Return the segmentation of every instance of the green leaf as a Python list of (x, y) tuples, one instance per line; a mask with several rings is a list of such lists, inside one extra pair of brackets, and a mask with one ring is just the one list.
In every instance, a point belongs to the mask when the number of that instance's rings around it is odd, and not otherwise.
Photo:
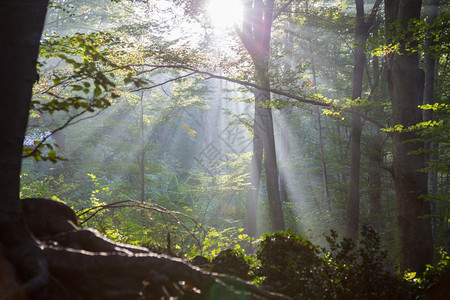
[(97, 97), (101, 95), (102, 91), (100, 87), (98, 86), (96, 86), (94, 90), (94, 96)]
[(50, 159), (53, 158), (57, 157), (56, 156), (56, 151), (54, 150), (52, 150), (47, 153), (49, 154), (47, 154)]

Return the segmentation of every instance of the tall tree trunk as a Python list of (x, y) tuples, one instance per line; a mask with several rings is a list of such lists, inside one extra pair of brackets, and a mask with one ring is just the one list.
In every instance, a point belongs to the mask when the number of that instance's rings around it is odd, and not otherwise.
[[(256, 232), (258, 200), (258, 194), (262, 168), (262, 159), (264, 159), (264, 168), (266, 175), (266, 186), (269, 204), (269, 212), (272, 224), (272, 231), (285, 230), (285, 224), (279, 190), (278, 177), (273, 125), (272, 112), (268, 103), (270, 103), (270, 93), (262, 90), (255, 90), (255, 108), (254, 129), (253, 150), (254, 150), (250, 175), (251, 179), (251, 187), (246, 206), (246, 227), (247, 233), (251, 236), (256, 236)], [(252, 1), (246, 1), (244, 7), (244, 21), (241, 29), (237, 29), (240, 39), (250, 55), (253, 61), (255, 69), (255, 78), (256, 82), (265, 88), (270, 88), (269, 71), (269, 54), (274, 2), (273, 0), (261, 1), (263, 0), (256, 0)]]
[[(424, 95), (423, 104), (435, 104), (434, 96), (436, 60), (429, 52), (426, 52), (424, 58), (425, 83), (424, 90)], [(432, 25), (438, 14), (439, 8), (439, 4), (440, 0), (429, 0), (428, 4), (427, 15), (427, 21), (429, 25)], [(432, 110), (423, 110), (423, 117), (424, 121), (428, 121), (432, 119)], [(430, 32), (428, 32), (426, 38), (426, 46), (429, 47), (433, 45), (433, 38)]]
[[(361, 119), (357, 114), (352, 114), (352, 126), (350, 140), (351, 159), (350, 164), (350, 178), (347, 205), (347, 211), (345, 233), (346, 238), (357, 241), (359, 225), (359, 213), (360, 195), (359, 188), (360, 174), (361, 142), (362, 124)], [(352, 95), (352, 101), (361, 98), (363, 86), (363, 77), (366, 60), (365, 47), (370, 28), (374, 22), (381, 0), (377, 0), (374, 4), (368, 22), (365, 21), (364, 4), (364, 0), (355, 0), (356, 8), (356, 17), (355, 40), (356, 46), (354, 50), (353, 88)]]
[(326, 202), (327, 208), (327, 212), (330, 213), (332, 208), (331, 207), (331, 200), (329, 191), (327, 166), (325, 158), (324, 149), (323, 136), (322, 129), (321, 116), (320, 109), (321, 108), (317, 107), (316, 111), (318, 126), (318, 134), (319, 150), (321, 162), (322, 174), (322, 181), (324, 188), (324, 194)]
[(138, 153), (138, 163), (140, 171), (140, 200), (143, 204), (145, 201), (145, 162), (146, 146), (144, 138), (145, 133), (144, 130), (144, 109), (143, 102), (144, 92), (141, 92), (140, 99), (140, 110), (139, 114), (140, 130), (140, 144), (141, 150), (140, 148), (140, 153)]
[[(368, 189), (369, 203), (369, 209), (370, 219), (369, 224), (378, 232), (380, 232), (381, 226), (381, 215), (382, 207), (381, 203), (382, 181), (382, 175), (381, 173), (383, 161), (383, 147), (384, 143), (380, 128), (372, 128), (372, 129), (368, 138), (367, 148), (369, 163), (368, 177), (369, 185)], [(373, 74), (374, 82), (371, 88), (374, 92), (378, 85), (381, 74), (379, 66), (379, 60), (377, 56), (373, 56)], [(374, 117), (382, 116), (384, 113), (382, 107), (376, 107), (373, 113)], [(378, 97), (371, 94), (372, 101), (376, 101)]]
[[(350, 177), (347, 204), (347, 210), (345, 232), (345, 237), (357, 241), (359, 225), (359, 214), (360, 194), (359, 190), (360, 172), (360, 161), (361, 153), (360, 146), (361, 142), (362, 124), (361, 119), (357, 114), (352, 114), (352, 124), (350, 136), (350, 148), (351, 152), (350, 167)], [(355, 40), (356, 46), (354, 50), (353, 88), (352, 95), (352, 100), (360, 99), (362, 93), (363, 77), (365, 62), (365, 45), (367, 37), (367, 31), (364, 16), (364, 0), (356, 0), (356, 19)]]
[(288, 193), (288, 184), (287, 180), (289, 169), (288, 162), (289, 164), (290, 150), (290, 140), (289, 133), (291, 109), (290, 107), (287, 107), (281, 112), (284, 117), (284, 121), (281, 126), (280, 131), (280, 151), (279, 160), (281, 164), (279, 172), (280, 199), (282, 203), (288, 202), (290, 201)]
[[(429, 218), (422, 217), (430, 214), (430, 207), (428, 202), (422, 197), (427, 194), (427, 174), (418, 170), (425, 168), (425, 161), (424, 154), (409, 154), (423, 148), (423, 143), (410, 141), (418, 136), (412, 132), (400, 131), (394, 131), (393, 138), (393, 163), (392, 168), (396, 195), (398, 224), (400, 236), (400, 270), (410, 269), (420, 272), (424, 271), (426, 265), (432, 262), (431, 222)], [(422, 113), (417, 107), (423, 103), (423, 93), (424, 81), (423, 74), (419, 67), (419, 60), (418, 53), (405, 51), (405, 40), (395, 41), (395, 35), (391, 35), (394, 41), (399, 43), (399, 51), (388, 56), (388, 83), (393, 112), (393, 121), (395, 125), (410, 126), (422, 121)], [(385, 0), (387, 28), (394, 22), (398, 20), (399, 30), (405, 31), (409, 23), (414, 20), (420, 20), (421, 1), (413, 0)], [(406, 38), (411, 37), (411, 33), (407, 33)]]
[[(288, 187), (287, 179), (289, 170), (288, 162), (290, 155), (290, 134), (289, 136), (291, 119), (292, 110), (292, 106), (289, 105), (282, 109), (281, 110), (282, 120), (280, 128), (280, 141), (279, 160), (281, 165), (279, 172), (279, 179), (280, 195), (281, 203), (285, 203), (289, 202)], [(292, 53), (294, 44), (293, 37), (292, 33), (288, 30), (285, 30), (285, 34), (286, 36), (283, 41), (284, 49), (287, 53)], [(283, 71), (288, 77), (292, 69), (291, 61), (287, 58), (284, 63), (284, 69)]]
[[(429, 104), (431, 105), (435, 103), (434, 86), (435, 88), (436, 60), (428, 51), (424, 57), (424, 70), (425, 74), (424, 89), (424, 95), (423, 104)], [(427, 11), (427, 21), (429, 25), (432, 25), (438, 14), (439, 8), (439, 0), (429, 0)], [(428, 174), (428, 178), (429, 194), (436, 194), (438, 181), (438, 175), (436, 170), (431, 170)], [(426, 160), (431, 161), (436, 159), (435, 155), (432, 150), (438, 146), (432, 142), (427, 142), (424, 149), (431, 150), (427, 155)], [(423, 110), (423, 121), (429, 121), (433, 119), (432, 110)], [(433, 45), (433, 37), (431, 33), (427, 31), (426, 40), (426, 46), (429, 47)], [(436, 201), (430, 201), (431, 207), (431, 213), (435, 216), (435, 211)], [(435, 226), (435, 217), (432, 216), (432, 233), (434, 232)]]
[[(263, 144), (262, 137), (263, 133), (259, 133), (262, 127), (254, 125), (254, 129), (253, 144), (253, 154), (251, 162), (250, 177), (250, 188), (246, 203), (245, 222), (245, 229), (249, 236), (257, 236), (258, 203), (258, 199), (260, 184), (262, 168), (263, 150)], [(257, 118), (260, 119), (259, 115), (255, 113), (255, 118), (254, 124), (257, 124)], [(255, 112), (257, 109), (255, 104)]]
[(381, 203), (382, 181), (381, 176), (381, 172), (383, 160), (383, 156), (382, 152), (383, 146), (383, 141), (381, 135), (377, 127), (377, 132), (372, 132), (368, 142), (369, 162), (368, 180), (369, 182), (368, 192), (369, 200), (370, 226), (378, 232), (380, 231), (381, 225), (381, 212), (382, 208)]
[(19, 191), (23, 141), (27, 124), (33, 84), (37, 80), (36, 65), (41, 34), (43, 29), (48, 2), (47, 0), (23, 1), (25, 0), (9, 1), (0, 0), (0, 24), (2, 40), (2, 46), (0, 50), (0, 63), (2, 70), (0, 80), (0, 104), (2, 116), (0, 123), (0, 232), (0, 243), (8, 260), (14, 265), (21, 279), (27, 283), (23, 286), (31, 293), (45, 297), (45, 293), (37, 293), (39, 289), (45, 288), (48, 280), (48, 274), (46, 270), (46, 262), (41, 250), (32, 238), (23, 221)]
[(362, 123), (360, 117), (354, 114), (352, 116), (352, 127), (350, 137), (351, 141), (350, 150), (351, 148), (350, 169), (350, 177), (348, 195), (346, 210), (346, 216), (345, 237), (356, 242), (358, 237), (359, 223), (359, 216), (360, 194), (359, 190), (360, 174), (360, 162), (361, 152), (360, 147), (361, 141)]
[[(275, 143), (273, 123), (272, 112), (270, 108), (264, 108), (265, 114), (263, 115), (264, 135), (264, 168), (266, 176), (266, 188), (268, 196), (269, 207), (269, 211), (272, 227), (272, 231), (278, 231), (285, 230), (285, 222), (279, 190), (277, 165)], [(270, 93), (264, 92), (268, 96), (270, 97)]]

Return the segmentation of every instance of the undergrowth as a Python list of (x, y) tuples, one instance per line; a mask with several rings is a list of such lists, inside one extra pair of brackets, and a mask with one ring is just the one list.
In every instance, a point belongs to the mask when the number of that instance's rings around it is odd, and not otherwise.
[(441, 259), (435, 267), (427, 265), (427, 269), (421, 277), (414, 273), (396, 274), (386, 267), (386, 253), (380, 246), (380, 239), (374, 230), (369, 227), (364, 227), (359, 246), (355, 246), (351, 240), (339, 238), (336, 232), (332, 230), (329, 236), (325, 236), (329, 247), (320, 249), (309, 241), (291, 231), (285, 231), (265, 235), (255, 255), (245, 255), (241, 249), (229, 249), (221, 252), (211, 260), (206, 260), (202, 266), (212, 271), (232, 275), (247, 280), (252, 280), (257, 284), (274, 291), (285, 294), (295, 299), (445, 299), (450, 293), (450, 276), (449, 257), (445, 251), (441, 250)]

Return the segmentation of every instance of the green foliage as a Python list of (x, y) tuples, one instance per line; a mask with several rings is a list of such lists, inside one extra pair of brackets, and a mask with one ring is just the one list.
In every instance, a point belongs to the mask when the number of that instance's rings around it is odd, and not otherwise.
[(115, 71), (118, 67), (115, 62), (122, 52), (118, 49), (125, 45), (108, 33), (97, 32), (92, 34), (78, 33), (70, 36), (48, 35), (44, 38), (40, 50), (40, 59), (38, 64), (39, 80), (34, 89), (34, 96), (31, 102), (30, 113), (31, 127), (41, 125), (39, 129), (41, 133), (45, 130), (41, 123), (45, 123), (52, 119), (52, 126), (48, 126), (49, 131), (41, 139), (37, 139), (33, 144), (24, 146), (24, 157), (32, 157), (37, 161), (42, 160), (49, 160), (54, 163), (62, 159), (56, 152), (58, 146), (48, 142), (52, 134), (62, 129), (95, 111), (100, 111), (110, 106), (113, 101), (119, 97), (116, 86)]
[[(424, 154), (427, 158), (427, 166), (418, 171), (438, 174), (442, 178), (448, 178), (450, 171), (448, 162), (450, 159), (450, 105), (447, 103), (436, 103), (418, 106), (425, 111), (431, 111), (433, 115), (433, 120), (424, 121), (413, 125), (408, 126), (396, 125), (384, 131), (393, 132), (406, 133), (411, 132), (416, 134), (415, 138), (409, 140), (408, 142), (417, 142), (421, 143), (425, 146), (408, 154)], [(429, 201), (433, 201), (437, 211), (441, 211), (436, 217), (441, 217), (448, 218), (448, 210), (450, 199), (444, 183), (441, 188), (434, 187), (434, 191), (422, 196)], [(440, 231), (446, 231), (446, 225), (441, 229), (440, 223), (436, 228), (436, 233), (435, 238), (439, 238)], [(440, 239), (439, 243), (445, 242), (446, 238)]]
[[(431, 25), (427, 20), (410, 20), (407, 25), (402, 24), (398, 21), (389, 26), (387, 36), (383, 33), (384, 28), (380, 28), (378, 32), (373, 39), (369, 40), (369, 45), (372, 45), (371, 48), (372, 55), (381, 56), (385, 54), (394, 53), (403, 54), (409, 52), (420, 52), (429, 54), (437, 59), (443, 54), (449, 53), (450, 43), (450, 39), (449, 24), (450, 20), (448, 12), (442, 11), (437, 17)], [(433, 42), (425, 43), (426, 38)], [(399, 47), (401, 42), (404, 47)], [(384, 41), (380, 41), (380, 37), (382, 40), (384, 36)]]
[(365, 227), (362, 233), (361, 244), (357, 251), (353, 243), (349, 240), (337, 241), (337, 233), (333, 231), (327, 238), (330, 250), (323, 249), (323, 256), (319, 255), (318, 247), (301, 237), (289, 231), (276, 233), (272, 235), (266, 235), (257, 253), (257, 257), (262, 264), (257, 274), (265, 277), (264, 283), (275, 290), (282, 292), (296, 299), (395, 299), (401, 295), (401, 291), (398, 279), (393, 275), (383, 270), (383, 262), (386, 257), (386, 253), (380, 249), (380, 239), (372, 229)]
[(303, 297), (308, 297), (308, 290), (316, 279), (316, 270), (320, 265), (321, 261), (318, 255), (318, 249), (312, 243), (291, 231), (279, 232), (272, 234), (266, 234), (257, 252), (256, 257), (260, 260), (261, 266), (256, 275), (265, 277), (263, 284), (268, 285), (273, 289), (292, 296)]
[(422, 279), (417, 281), (421, 288), (424, 290), (425, 294), (429, 294), (438, 292), (442, 295), (449, 295), (450, 291), (450, 257), (446, 251), (442, 248), (438, 250), (441, 257), (439, 261), (436, 266), (428, 265)]
[(191, 259), (198, 255), (203, 256), (211, 260), (221, 252), (227, 249), (237, 250), (248, 249), (250, 248), (252, 244), (254, 239), (250, 238), (248, 235), (243, 233), (244, 228), (237, 228), (233, 227), (227, 228), (221, 231), (217, 231), (215, 228), (211, 227), (202, 240), (201, 239), (200, 245), (193, 245), (189, 247), (189, 251), (185, 252), (185, 256)]
[(330, 235), (325, 237), (329, 245), (328, 250), (324, 248), (320, 252), (318, 247), (291, 231), (279, 232), (272, 234), (267, 233), (261, 242), (255, 257), (246, 254), (240, 249), (229, 249), (222, 251), (213, 258), (211, 263), (202, 266), (216, 272), (237, 276), (246, 280), (253, 280), (275, 291), (283, 293), (295, 299), (426, 299), (442, 299), (449, 293), (450, 271), (450, 258), (444, 250), (440, 250), (441, 258), (435, 267), (429, 265), (421, 277), (414, 273), (405, 273), (403, 277), (399, 276), (388, 270), (386, 263), (386, 251), (381, 249), (379, 236), (374, 230), (366, 226), (362, 229), (360, 246), (356, 248), (353, 242), (347, 239), (339, 241), (337, 233), (332, 230)]
[[(97, 109), (101, 109), (109, 106), (112, 99), (120, 97), (115, 91), (114, 73), (105, 68), (117, 68), (114, 57), (119, 56), (122, 52), (116, 51), (121, 43), (110, 34), (99, 32), (90, 34), (77, 33), (72, 36), (65, 36), (61, 37), (57, 35), (47, 36), (42, 44), (40, 54), (41, 59), (48, 64), (59, 58), (64, 64), (64, 68), (55, 69), (49, 74), (43, 74), (42, 82), (35, 93), (41, 97), (32, 101), (32, 109), (41, 112), (47, 112), (51, 115), (58, 111), (68, 111), (72, 108), (77, 109), (83, 109), (91, 112)], [(46, 66), (41, 63), (39, 68), (45, 70)]]
[(21, 183), (20, 198), (28, 198), (26, 197), (35, 198), (48, 198), (58, 200), (67, 201), (66, 196), (79, 188), (79, 184), (69, 183), (65, 182), (63, 173), (56, 177), (52, 176), (47, 176), (41, 173), (21, 173)]
[(332, 284), (327, 290), (330, 296), (340, 299), (395, 299), (401, 296), (403, 292), (396, 276), (384, 270), (387, 255), (385, 251), (381, 249), (379, 237), (374, 230), (369, 227), (364, 227), (361, 233), (361, 238), (360, 245), (357, 250), (352, 241), (345, 239), (337, 243), (337, 233), (332, 231), (327, 240), (330, 246), (330, 252), (325, 252), (324, 261), (324, 272)]
[[(28, 135), (39, 142), (26, 145), (24, 155), (38, 160), (55, 162), (64, 158), (51, 134), (61, 129), (67, 134), (64, 161), (51, 167), (46, 161), (37, 166), (28, 160), (24, 161), (21, 196), (61, 199), (81, 212), (96, 212), (94, 217), (84, 213), (80, 219), (115, 241), (147, 246), (158, 252), (176, 254), (190, 258), (201, 254), (213, 260), (217, 271), (255, 280), (294, 297), (316, 299), (395, 298), (402, 285), (383, 271), (385, 255), (372, 231), (364, 231), (359, 249), (348, 240), (339, 241), (337, 233), (343, 228), (344, 200), (347, 195), (350, 123), (344, 112), (333, 108), (321, 109), (323, 154), (319, 149), (316, 108), (281, 97), (265, 102), (264, 107), (273, 107), (277, 142), (286, 137), (289, 158), (280, 163), (288, 178), (288, 201), (282, 206), (285, 212), (290, 210), (288, 224), (300, 232), (305, 228), (314, 238), (328, 241), (329, 247), (320, 254), (317, 246), (290, 231), (265, 238), (258, 253), (261, 263), (240, 251), (254, 248), (254, 240), (245, 235), (242, 230), (251, 153), (225, 153), (226, 145), (217, 135), (223, 124), (245, 127), (252, 132), (252, 111), (227, 105), (216, 106), (225, 99), (240, 103), (254, 103), (248, 88), (233, 88), (233, 92), (210, 92), (219, 87), (207, 76), (191, 79), (196, 74), (165, 68), (166, 64), (184, 64), (254, 82), (252, 64), (239, 45), (227, 47), (204, 27), (208, 43), (196, 37), (195, 42), (187, 41), (190, 37), (174, 37), (174, 20), (184, 26), (183, 17), (170, 7), (158, 11), (159, 1), (123, 1), (111, 6), (111, 0), (79, 1), (73, 6), (63, 0), (53, 1), (48, 18), (51, 22), (43, 39), (39, 69), (40, 80), (35, 89)], [(381, 71), (381, 59), (368, 58), (362, 98), (350, 101), (353, 57), (354, 16), (347, 2), (295, 1), (276, 18), (272, 36), (270, 74), (272, 87), (327, 104), (359, 111), (389, 125), (392, 114), (391, 109), (371, 92), (386, 93), (384, 73), (380, 72), (380, 83), (371, 68), (372, 64)], [(442, 187), (437, 194), (425, 196), (438, 203), (436, 212), (445, 228), (448, 220), (447, 208), (448, 194), (445, 186), (448, 176), (448, 108), (446, 96), (448, 92), (448, 14), (443, 13), (431, 27), (420, 20), (399, 33), (398, 39), (413, 35), (406, 48), (410, 51), (423, 51), (439, 57), (436, 104), (422, 107), (434, 111), (434, 120), (408, 128), (421, 133), (420, 140), (436, 142), (435, 157), (425, 171), (437, 171)], [(394, 220), (392, 178), (385, 172), (382, 182), (383, 220)], [(361, 153), (361, 218), (369, 218), (367, 153)], [(226, 156), (225, 162), (213, 161), (210, 170), (194, 162), (209, 142)], [(390, 240), (390, 256), (396, 257), (396, 226), (391, 223), (380, 230), (384, 241)], [(416, 294), (430, 285), (438, 285), (437, 281), (415, 278)], [(329, 199), (325, 199), (321, 163), (327, 164)], [(380, 56), (400, 50), (397, 44), (377, 47)], [(387, 165), (393, 157), (388, 139), (382, 150)], [(361, 144), (370, 147), (366, 139), (373, 129), (365, 122)], [(373, 40), (378, 45), (383, 42), (384, 28), (380, 27)], [(207, 109), (226, 110), (231, 118), (218, 113), (208, 114)], [(427, 32), (432, 32), (433, 44), (423, 44)], [(337, 228), (327, 238), (320, 238), (328, 228)], [(143, 205), (135, 205), (134, 199), (140, 199), (143, 186)], [(175, 1), (189, 3), (194, 12), (199, 8), (191, 3), (203, 1)], [(166, 208), (170, 215), (147, 208)], [(171, 217), (178, 211), (186, 215), (176, 219)], [(398, 125), (391, 130), (408, 130)], [(331, 201), (331, 210), (326, 209), (327, 200)], [(284, 3), (275, 1), (278, 10)], [(312, 69), (318, 83), (313, 83)]]
[(449, 295), (450, 291), (450, 257), (447, 252), (441, 248), (439, 249), (440, 259), (436, 265), (437, 266), (428, 265), (424, 273), (420, 276), (415, 272), (405, 272), (403, 278), (408, 284), (410, 289), (414, 291), (417, 296), (416, 299), (443, 299)]
[(220, 252), (212, 261), (210, 269), (211, 271), (225, 274), (229, 274), (243, 279), (248, 281), (254, 278), (254, 274), (251, 267), (255, 265), (255, 260), (250, 256), (245, 255), (242, 249), (227, 249)]

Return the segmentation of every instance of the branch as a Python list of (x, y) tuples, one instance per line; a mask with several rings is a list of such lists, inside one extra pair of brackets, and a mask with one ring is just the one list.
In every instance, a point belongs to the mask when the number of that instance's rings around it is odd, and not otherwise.
[(46, 140), (50, 138), (53, 134), (65, 128), (69, 125), (71, 121), (87, 112), (89, 110), (85, 110), (71, 117), (61, 126), (54, 130), (49, 134), (44, 137), (35, 147), (31, 152), (26, 155), (22, 155), (22, 158), (26, 158), (31, 157), (38, 151), (39, 147), (43, 145)]
[[(372, 123), (381, 129), (386, 128), (386, 125), (364, 113), (355, 110), (349, 109), (327, 102), (323, 102), (295, 95), (285, 91), (277, 89), (264, 87), (260, 85), (251, 82), (220, 75), (218, 75), (208, 71), (204, 71), (192, 66), (181, 64), (130, 64), (122, 66), (123, 69), (139, 66), (145, 66), (151, 68), (151, 70), (145, 70), (141, 72), (142, 74), (150, 72), (157, 69), (173, 69), (189, 71), (190, 73), (169, 80), (166, 82), (174, 81), (185, 78), (189, 76), (200, 75), (206, 76), (205, 79), (213, 78), (230, 82), (249, 88), (257, 89), (268, 92), (291, 99), (296, 100), (301, 103), (330, 108), (342, 111), (346, 113), (350, 113), (355, 114)], [(151, 87), (163, 86), (166, 83), (162, 83)]]
[(367, 34), (368, 34), (373, 24), (379, 9), (380, 4), (381, 6), (382, 0), (376, 0), (371, 11), (369, 18), (366, 24), (367, 28)]
[(145, 64), (145, 66), (153, 68), (155, 67), (164, 68), (168, 68), (191, 71), (190, 76), (196, 74), (208, 76), (209, 78), (213, 78), (223, 80), (241, 85), (247, 87), (258, 89), (264, 91), (270, 92), (277, 95), (286, 97), (291, 99), (296, 100), (301, 103), (309, 104), (317, 106), (326, 107), (334, 109), (343, 111), (343, 112), (355, 114), (363, 118), (372, 123), (381, 129), (387, 127), (383, 123), (371, 117), (364, 113), (355, 110), (344, 108), (334, 104), (306, 98), (299, 96), (277, 89), (264, 87), (260, 85), (246, 81), (241, 80), (219, 75), (206, 71), (202, 71), (193, 67), (185, 65), (179, 64), (157, 65), (149, 64)]
[[(175, 78), (170, 79), (160, 83), (153, 85), (149, 87), (144, 87), (133, 90), (130, 92), (136, 92), (145, 90), (149, 90), (157, 87), (162, 86), (168, 83), (176, 81), (182, 79), (186, 78), (195, 74), (195, 72), (193, 72), (185, 75), (179, 76)], [(140, 71), (141, 74), (147, 72), (145, 71)], [(158, 68), (154, 68), (155, 69), (151, 70), (149, 71), (151, 72)]]
[(284, 11), (287, 7), (291, 5), (294, 0), (290, 0), (286, 3), (274, 14), (273, 19), (274, 20), (276, 20)]
[[(73, 121), (73, 120), (81, 116), (90, 110), (85, 110), (73, 116), (69, 117), (69, 118), (64, 124), (57, 128), (52, 131), (41, 140), (35, 147), (31, 152), (26, 155), (22, 155), (22, 158), (27, 158), (31, 157), (38, 151), (39, 147), (43, 145), (46, 140), (48, 139), (57, 132), (61, 131), (69, 126), (74, 125), (85, 120), (96, 117), (97, 116), (104, 111), (105, 107), (103, 109), (99, 111), (92, 115), (82, 118), (77, 119), (79, 120)], [(64, 159), (59, 157), (58, 159)]]
[(188, 227), (178, 216), (184, 217), (188, 219), (194, 223), (196, 227), (200, 228), (206, 234), (206, 230), (202, 227), (200, 223), (192, 217), (181, 212), (168, 210), (168, 209), (162, 206), (155, 203), (144, 203), (134, 200), (124, 200), (120, 201), (114, 202), (108, 204), (91, 207), (77, 214), (78, 218), (90, 212), (93, 213), (79, 224), (82, 225), (88, 221), (101, 211), (108, 209), (113, 209), (129, 207), (133, 207), (145, 210), (151, 210), (171, 217), (187, 231), (191, 234), (194, 239), (200, 245), (201, 243), (195, 235)]

